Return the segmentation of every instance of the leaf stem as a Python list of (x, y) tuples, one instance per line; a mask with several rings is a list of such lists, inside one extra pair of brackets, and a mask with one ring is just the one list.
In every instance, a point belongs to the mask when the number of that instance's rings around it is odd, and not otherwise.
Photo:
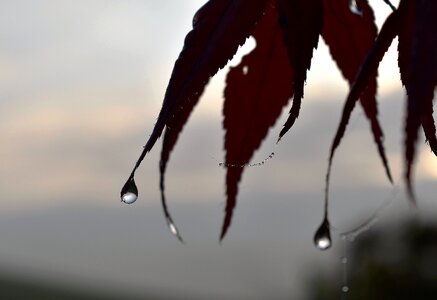
[(383, 0), (394, 12), (396, 9), (396, 7), (389, 1), (391, 0)]

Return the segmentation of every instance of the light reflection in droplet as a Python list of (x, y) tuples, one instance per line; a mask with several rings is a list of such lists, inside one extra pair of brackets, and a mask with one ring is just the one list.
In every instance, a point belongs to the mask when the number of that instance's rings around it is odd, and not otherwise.
[(133, 203), (137, 200), (138, 196), (135, 194), (131, 192), (128, 192), (124, 194), (121, 199), (123, 200), (120, 200), (124, 203), (128, 204), (132, 204)]
[(169, 225), (168, 225), (172, 234), (176, 236), (178, 235), (178, 233), (177, 229), (173, 223), (169, 223)]
[(326, 237), (322, 238), (320, 238), (316, 241), (316, 245), (318, 249), (323, 250), (328, 249), (331, 245), (331, 241)]

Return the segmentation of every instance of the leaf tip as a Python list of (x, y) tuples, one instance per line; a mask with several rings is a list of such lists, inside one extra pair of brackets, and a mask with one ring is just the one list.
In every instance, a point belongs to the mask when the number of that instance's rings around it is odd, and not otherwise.
[(407, 178), (407, 194), (410, 201), (409, 202), (413, 208), (417, 208), (417, 200), (413, 186), (413, 185), (410, 178)]
[(228, 222), (224, 221), (226, 222), (223, 225), (222, 230), (220, 234), (219, 241), (219, 242), (221, 245), (227, 233), (228, 229), (230, 225), (230, 221)]

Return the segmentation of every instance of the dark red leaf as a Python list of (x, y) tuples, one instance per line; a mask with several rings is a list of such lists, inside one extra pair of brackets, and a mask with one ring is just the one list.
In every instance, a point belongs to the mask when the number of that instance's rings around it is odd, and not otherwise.
[[(332, 56), (343, 75), (351, 85), (354, 81), (362, 63), (367, 55), (373, 44), (377, 35), (377, 29), (375, 24), (373, 11), (366, 0), (360, 1), (360, 9), (359, 13), (352, 12), (349, 6), (349, 0), (324, 0), (324, 21), (322, 35), (330, 50)], [(377, 116), (378, 112), (376, 99), (377, 73), (374, 73), (369, 79), (368, 85), (364, 90), (360, 98), (360, 102), (371, 125), (371, 130), (389, 180), (392, 182), (392, 179), (383, 144), (383, 134)]]
[(400, 23), (399, 28), (399, 38), (400, 40), (398, 44), (398, 62), (400, 73), (401, 81), (404, 86), (410, 79), (411, 74), (408, 67), (411, 56), (411, 45), (413, 37), (414, 31), (414, 26), (416, 17), (415, 14), (415, 10), (411, 10), (408, 6), (412, 5), (407, 1), (401, 1), (399, 8), (400, 14), (402, 14)]
[(136, 170), (145, 156), (152, 148), (166, 126), (167, 127), (160, 164), (161, 178), (161, 188), (162, 202), (167, 221), (172, 231), (176, 231), (166, 207), (164, 191), (164, 175), (169, 155), (177, 140), (178, 136), (210, 78), (232, 58), (239, 45), (243, 44), (256, 22), (264, 12), (267, 0), (209, 0), (196, 14), (193, 20), (193, 30), (186, 36), (184, 47), (175, 64), (166, 92), (163, 105), (152, 133), (143, 150), (130, 176), (132, 179)]
[(178, 115), (177, 108), (186, 107), (196, 101), (203, 91), (210, 78), (232, 58), (239, 45), (243, 44), (255, 23), (261, 16), (264, 11), (267, 0), (209, 0), (198, 12), (193, 21), (193, 29), (186, 37), (183, 49), (176, 62), (167, 88), (162, 107), (156, 124), (133, 171), (138, 167), (147, 152), (151, 150), (156, 141), (160, 136), (165, 126), (170, 126), (171, 118)]
[(304, 95), (304, 87), (306, 79), (306, 72), (310, 69), (313, 49), (317, 48), (319, 36), (322, 30), (323, 14), (323, 7), (322, 0), (278, 0), (277, 2), (280, 15), (281, 27), (283, 31), (285, 41), (291, 65), (295, 73), (293, 83), (294, 94), (292, 107), (288, 118), (284, 126), (279, 135), (279, 141), (283, 136), (293, 125), (299, 114), (302, 99)]
[(274, 123), (292, 95), (292, 88), (291, 84), (293, 77), (290, 66), (287, 62), (288, 57), (279, 25), (277, 12), (275, 7), (269, 6), (264, 16), (254, 29), (253, 36), (256, 41), (256, 48), (249, 54), (244, 57), (239, 65), (229, 71), (226, 82), (223, 125), (226, 131), (225, 142), (227, 174), (226, 175), (226, 191), (227, 197), (225, 218), (221, 234), (221, 239), (224, 237), (230, 225), (238, 191), (238, 185), (244, 170), (243, 166), (247, 164), (267, 134), (269, 129)]
[(329, 47), (330, 53), (337, 64), (344, 77), (352, 84), (356, 77), (357, 73), (367, 54), (373, 45), (377, 34), (377, 29), (374, 23), (374, 13), (366, 0), (360, 1), (361, 15), (358, 15), (352, 12), (349, 7), (349, 0), (323, 0), (324, 6), (324, 19), (322, 32), (322, 36)]
[(431, 107), (425, 111), (424, 115), (422, 117), (422, 125), (427, 142), (428, 142), (431, 149), (436, 156), (437, 156), (437, 144), (436, 129), (435, 122), (433, 116), (433, 108), (431, 103)]
[[(347, 125), (354, 107), (356, 103), (368, 85), (369, 79), (374, 77), (377, 71), (380, 62), (394, 39), (398, 33), (400, 19), (400, 15), (399, 11), (395, 11), (386, 20), (371, 50), (367, 56), (351, 88), (346, 100), (343, 110), (341, 119), (333, 141), (331, 146), (326, 177), (325, 200), (327, 203), (328, 199), (328, 194), (330, 174), (333, 159), (335, 151), (344, 135)], [(328, 207), (325, 204), (325, 209)]]
[(198, 100), (210, 78), (232, 58), (239, 46), (243, 44), (255, 23), (261, 16), (265, 9), (267, 0), (209, 0), (196, 14), (193, 21), (193, 30), (186, 36), (184, 47), (175, 65), (166, 93), (161, 111), (151, 137), (147, 143), (145, 151), (147, 151), (149, 143), (153, 145), (154, 141), (161, 133), (165, 125), (171, 127), (171, 117), (178, 117), (178, 108), (187, 109)]
[(421, 0), (402, 0), (400, 4), (404, 13), (401, 27), (399, 33), (399, 65), (401, 73), (401, 78), (407, 92), (407, 107), (405, 151), (406, 167), (405, 177), (410, 198), (415, 201), (414, 193), (412, 187), (411, 173), (415, 155), (415, 148), (420, 125), (429, 120), (429, 113), (432, 112), (432, 102), (434, 94), (434, 89), (437, 83), (437, 33), (435, 27), (435, 19), (437, 15), (437, 1)]

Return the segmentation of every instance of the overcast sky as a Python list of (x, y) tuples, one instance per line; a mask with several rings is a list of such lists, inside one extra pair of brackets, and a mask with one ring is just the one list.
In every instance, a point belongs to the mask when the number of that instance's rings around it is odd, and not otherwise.
[[(205, 1), (120, 0), (0, 0), (0, 157), (0, 263), (4, 269), (39, 274), (41, 270), (48, 276), (102, 284), (111, 282), (112, 288), (162, 292), (220, 299), (264, 299), (274, 291), (279, 299), (287, 299), (304, 291), (305, 275), (317, 271), (319, 263), (335, 263), (339, 256), (337, 247), (326, 253), (320, 253), (312, 246), (312, 234), (321, 221), (324, 177), (329, 146), (340, 115), (347, 88), (322, 42), (314, 57), (300, 119), (278, 146), (274, 144), (280, 127), (286, 118), (284, 114), (254, 159), (262, 160), (274, 150), (277, 155), (262, 168), (250, 168), (245, 171), (234, 221), (229, 233), (221, 247), (217, 242), (224, 206), (224, 170), (217, 166), (223, 156), (221, 116), (222, 92), (225, 69), (214, 78), (186, 127), (170, 163), (167, 180), (169, 205), (187, 243), (184, 247), (169, 234), (162, 217), (158, 189), (158, 167), (159, 143), (146, 159), (137, 175), (140, 198), (133, 206), (122, 205), (119, 200), (119, 192), (155, 122), (172, 67), (190, 27), (193, 14)], [(346, 137), (335, 158), (332, 179), (332, 220), (334, 225), (345, 230), (366, 218), (393, 192), (385, 177), (363, 113), (359, 107), (353, 115)], [(382, 121), (386, 134), (386, 147), (399, 192), (392, 206), (397, 213), (383, 212), (388, 221), (398, 213), (408, 214), (408, 205), (402, 191), (402, 125), (405, 96), (398, 82), (395, 45), (382, 63), (379, 95)], [(437, 212), (433, 197), (436, 193), (437, 161), (423, 145), (416, 171), (417, 189), (421, 211)], [(381, 1), (372, 0), (377, 5), (378, 25), (390, 11)], [(252, 47), (249, 43), (240, 54)]]

